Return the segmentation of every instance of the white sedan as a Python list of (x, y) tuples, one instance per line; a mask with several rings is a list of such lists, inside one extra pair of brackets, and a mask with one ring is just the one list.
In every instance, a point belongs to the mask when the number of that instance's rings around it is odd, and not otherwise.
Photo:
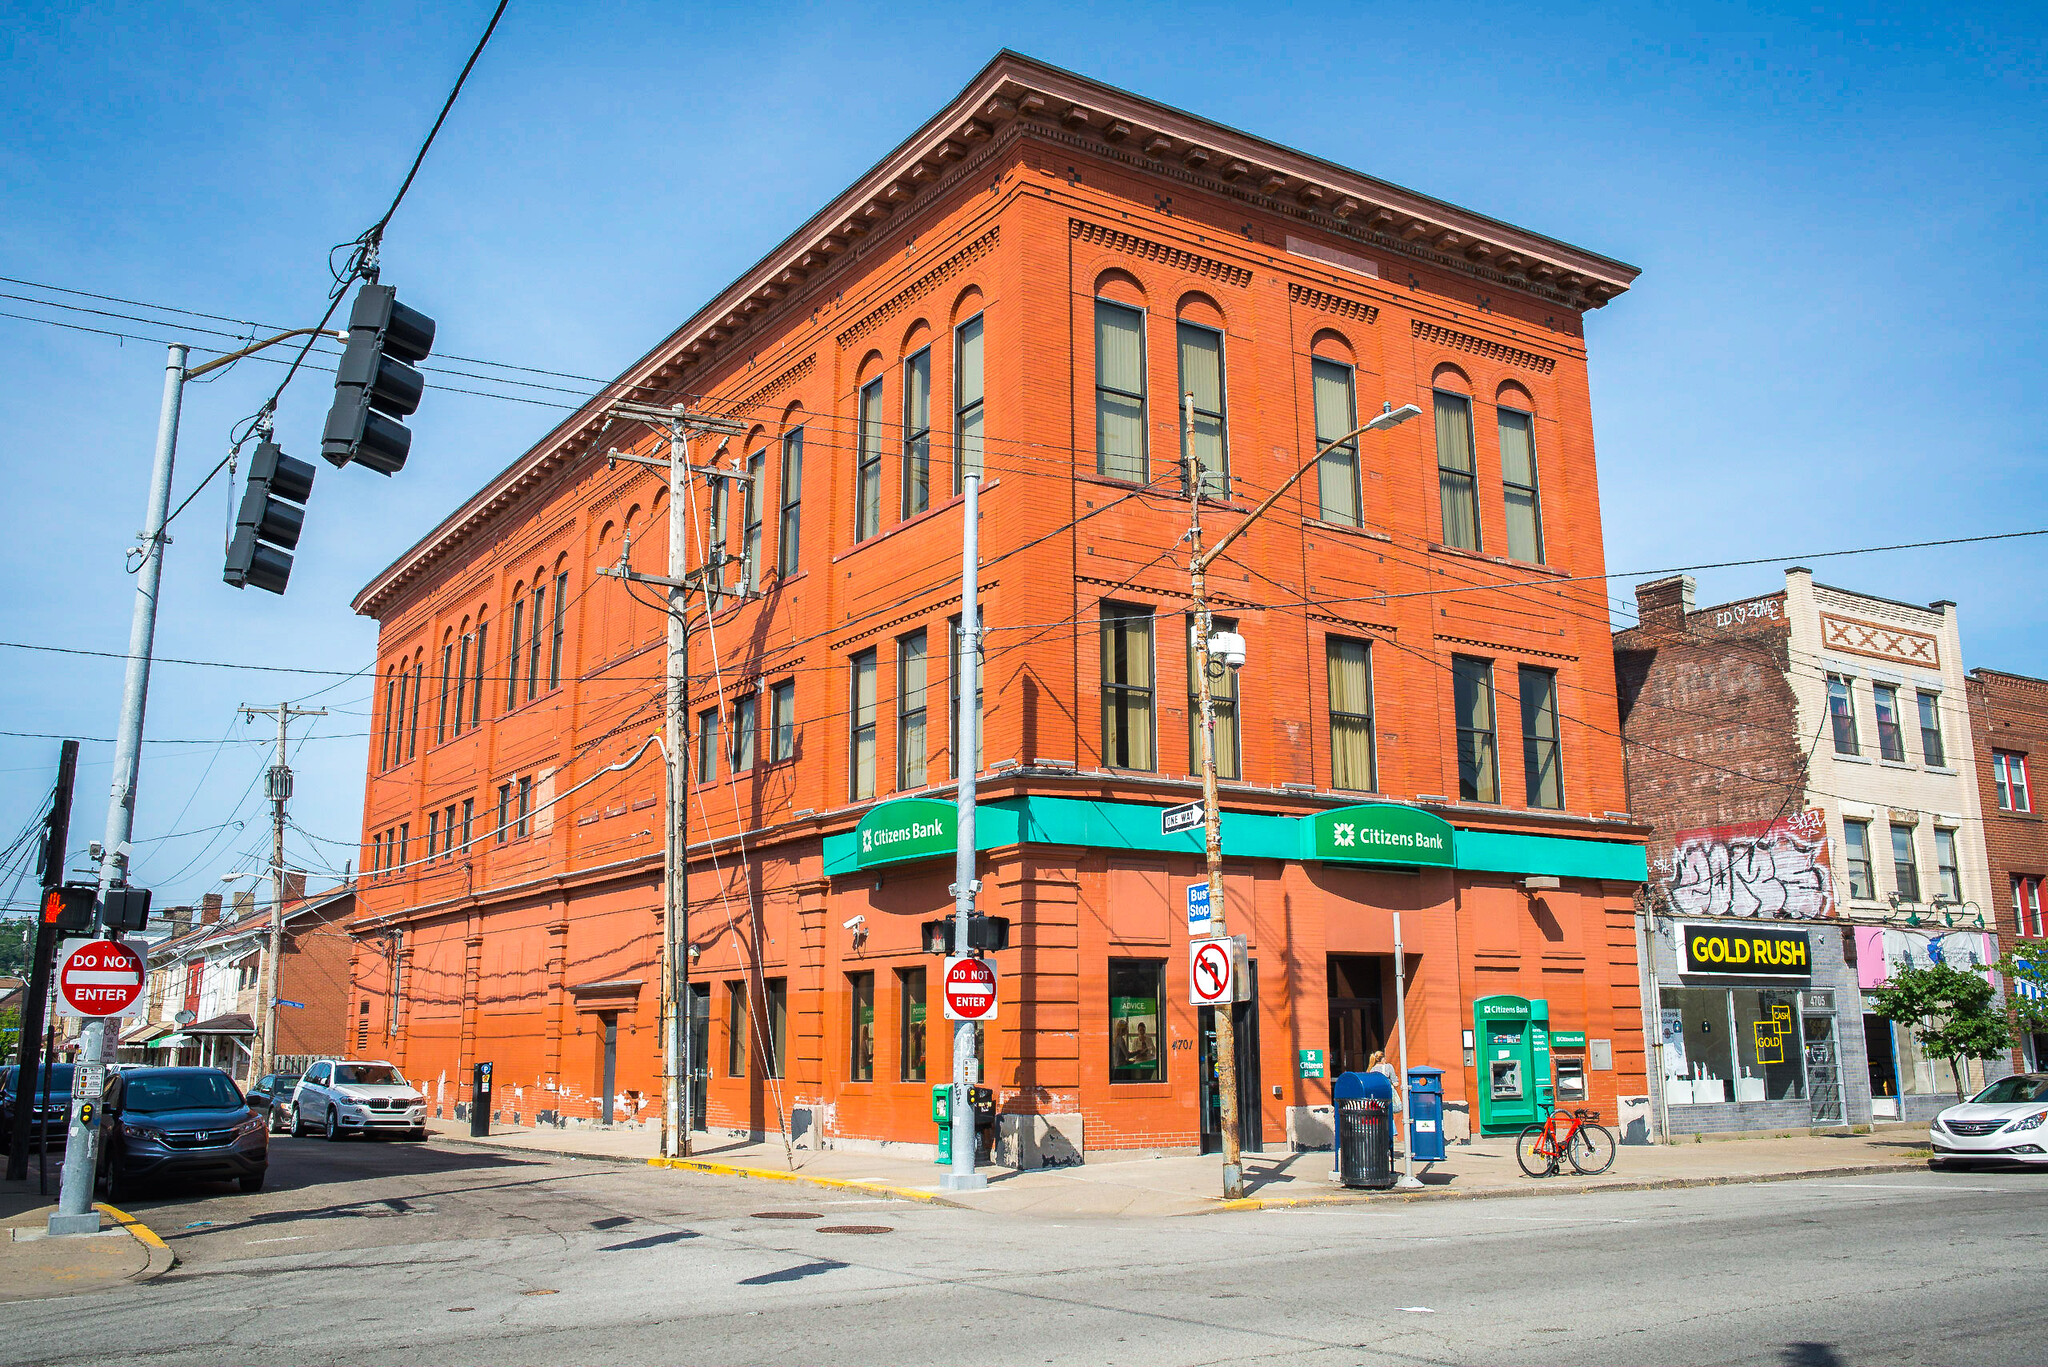
[(1968, 1102), (1942, 1110), (1930, 1129), (1933, 1150), (1932, 1167), (1959, 1165), (1975, 1160), (2048, 1164), (2048, 1074), (2017, 1074), (1994, 1082)]

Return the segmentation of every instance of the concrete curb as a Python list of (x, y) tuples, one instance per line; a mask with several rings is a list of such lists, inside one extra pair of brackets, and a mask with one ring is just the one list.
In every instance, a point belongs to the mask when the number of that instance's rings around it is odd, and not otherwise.
[(479, 1151), (485, 1151), (514, 1157), (525, 1156), (590, 1161), (632, 1166), (658, 1161), (629, 1155), (614, 1155), (571, 1150), (518, 1147), (465, 1137), (448, 1136), (430, 1132), (429, 1141)]
[(960, 1203), (930, 1192), (877, 1182), (816, 1176), (793, 1171), (744, 1167), (703, 1160), (672, 1158), (653, 1158), (644, 1160), (648, 1166), (759, 1180), (800, 1183), (828, 1189), (860, 1191), (890, 1198), (956, 1208), (966, 1208)]
[(1925, 1167), (1925, 1158), (1882, 1164), (1870, 1164), (1776, 1173), (1727, 1174), (1708, 1177), (1655, 1179), (1620, 1182), (1578, 1182), (1550, 1185), (1547, 1179), (1529, 1179), (1531, 1185), (1505, 1188), (1443, 1189), (1414, 1192), (1334, 1192), (1308, 1197), (1219, 1199), (1205, 1208), (1188, 1214), (1201, 1215), (1238, 1211), (1439, 1200), (1472, 1200), (1692, 1188), (1774, 1182), (1857, 1175), (1874, 1175)]
[(143, 1245), (147, 1252), (147, 1263), (144, 1269), (128, 1276), (125, 1280), (132, 1283), (141, 1283), (153, 1280), (171, 1270), (177, 1263), (177, 1256), (155, 1231), (131, 1214), (105, 1203), (95, 1202), (94, 1207)]

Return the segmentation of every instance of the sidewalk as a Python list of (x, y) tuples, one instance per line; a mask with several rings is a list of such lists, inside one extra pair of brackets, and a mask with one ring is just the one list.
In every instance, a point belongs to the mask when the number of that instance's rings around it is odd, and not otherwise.
[(0, 1303), (83, 1294), (152, 1279), (170, 1269), (176, 1258), (161, 1238), (132, 1215), (98, 1202), (104, 1225), (99, 1235), (49, 1238), (43, 1233), (55, 1203), (58, 1161), (52, 1160), (48, 1195), (38, 1194), (33, 1159), (26, 1182), (0, 1181)]
[(1492, 1138), (1451, 1146), (1447, 1161), (1417, 1171), (1425, 1186), (1420, 1191), (1352, 1192), (1330, 1181), (1330, 1152), (1287, 1153), (1279, 1146), (1244, 1158), (1247, 1198), (1229, 1203), (1219, 1198), (1218, 1156), (1093, 1157), (1083, 1166), (1028, 1172), (984, 1168), (991, 1185), (977, 1192), (944, 1192), (939, 1165), (910, 1155), (834, 1150), (787, 1153), (778, 1139), (757, 1143), (700, 1138), (693, 1159), (661, 1159), (656, 1130), (502, 1128), (485, 1140), (470, 1139), (465, 1125), (436, 1121), (429, 1124), (438, 1139), (509, 1150), (626, 1162), (871, 1192), (877, 1195), (1010, 1214), (1055, 1218), (1176, 1216), (1239, 1209), (1697, 1186), (1910, 1169), (1923, 1166), (1928, 1153), (1923, 1125), (1893, 1126), (1868, 1135), (1810, 1136), (1621, 1148), (1611, 1171), (1596, 1178), (1528, 1179), (1515, 1162), (1512, 1139)]

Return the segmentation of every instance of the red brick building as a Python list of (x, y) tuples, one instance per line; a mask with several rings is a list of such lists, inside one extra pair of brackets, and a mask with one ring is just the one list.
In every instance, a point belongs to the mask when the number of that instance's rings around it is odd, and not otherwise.
[(713, 1130), (798, 1131), (814, 1143), (931, 1143), (930, 1085), (949, 1076), (949, 1042), (918, 924), (947, 910), (951, 856), (883, 862), (857, 832), (901, 819), (905, 795), (948, 800), (963, 463), (982, 469), (982, 909), (1014, 923), (981, 1069), (1005, 1114), (1006, 1155), (1216, 1143), (1206, 1014), (1187, 1004), (1185, 885), (1200, 878), (1199, 833), (1161, 835), (1159, 811), (1199, 794), (1190, 741), (1180, 395), (1191, 394), (1211, 540), (1364, 415), (1413, 402), (1424, 419), (1340, 445), (1211, 572), (1213, 606), (1249, 643), (1220, 732), (1229, 928), (1248, 937), (1258, 999), (1240, 1009), (1247, 1139), (1314, 1138), (1334, 1071), (1361, 1067), (1394, 1028), (1391, 910), (1405, 912), (1411, 1062), (1443, 1067), (1453, 1121), (1510, 1122), (1473, 1083), (1494, 1057), (1476, 1002), (1520, 1050), (1519, 1105), (1549, 1083), (1551, 1030), (1565, 1095), (1639, 1121), (1645, 1082), (1632, 920), (1644, 831), (1625, 816), (1582, 318), (1630, 286), (1633, 268), (1005, 52), (933, 119), (376, 578), (355, 605), (380, 623), (378, 710), (366, 804), (355, 1019), (452, 1113), (478, 1060), (494, 1063), (498, 1111), (546, 1121), (647, 1120), (661, 1099), (661, 829), (662, 613), (599, 568), (664, 569), (669, 508), (661, 472), (604, 458), (612, 446), (656, 450), (648, 430), (604, 424), (610, 400), (688, 401), (753, 425), (724, 455), (758, 475), (750, 491), (692, 485), (690, 565), (722, 549), (731, 593), (692, 627), (689, 976), (704, 1047), (692, 1070)]
[[(2010, 896), (1996, 916), (2000, 954), (2010, 954), (2024, 940), (2039, 944), (2048, 934), (2048, 907), (2044, 907), (2044, 884), (2048, 884), (2048, 827), (2044, 827), (2042, 805), (2033, 788), (2034, 773), (2029, 766), (2048, 755), (2048, 681), (1979, 667), (1967, 675), (1967, 689), (1993, 899)], [(2048, 1069), (2048, 1031), (2021, 1029), (2014, 1055), (2015, 1068)], [(2008, 993), (2021, 990), (2008, 980)]]

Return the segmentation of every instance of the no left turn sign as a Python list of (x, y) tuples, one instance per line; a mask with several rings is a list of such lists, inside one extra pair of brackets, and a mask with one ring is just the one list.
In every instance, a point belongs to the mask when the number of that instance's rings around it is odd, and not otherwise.
[(75, 944), (63, 958), (58, 975), (59, 1013), (92, 1018), (117, 1017), (140, 1013), (145, 972), (143, 961), (133, 950), (112, 941), (96, 940)]
[(997, 1011), (996, 975), (993, 964), (986, 960), (969, 957), (953, 957), (946, 961), (943, 994), (947, 1019), (977, 1022), (996, 1019)]
[(1219, 938), (1191, 942), (1190, 979), (1191, 1003), (1200, 1006), (1213, 1006), (1235, 1001), (1233, 940), (1229, 938)]

